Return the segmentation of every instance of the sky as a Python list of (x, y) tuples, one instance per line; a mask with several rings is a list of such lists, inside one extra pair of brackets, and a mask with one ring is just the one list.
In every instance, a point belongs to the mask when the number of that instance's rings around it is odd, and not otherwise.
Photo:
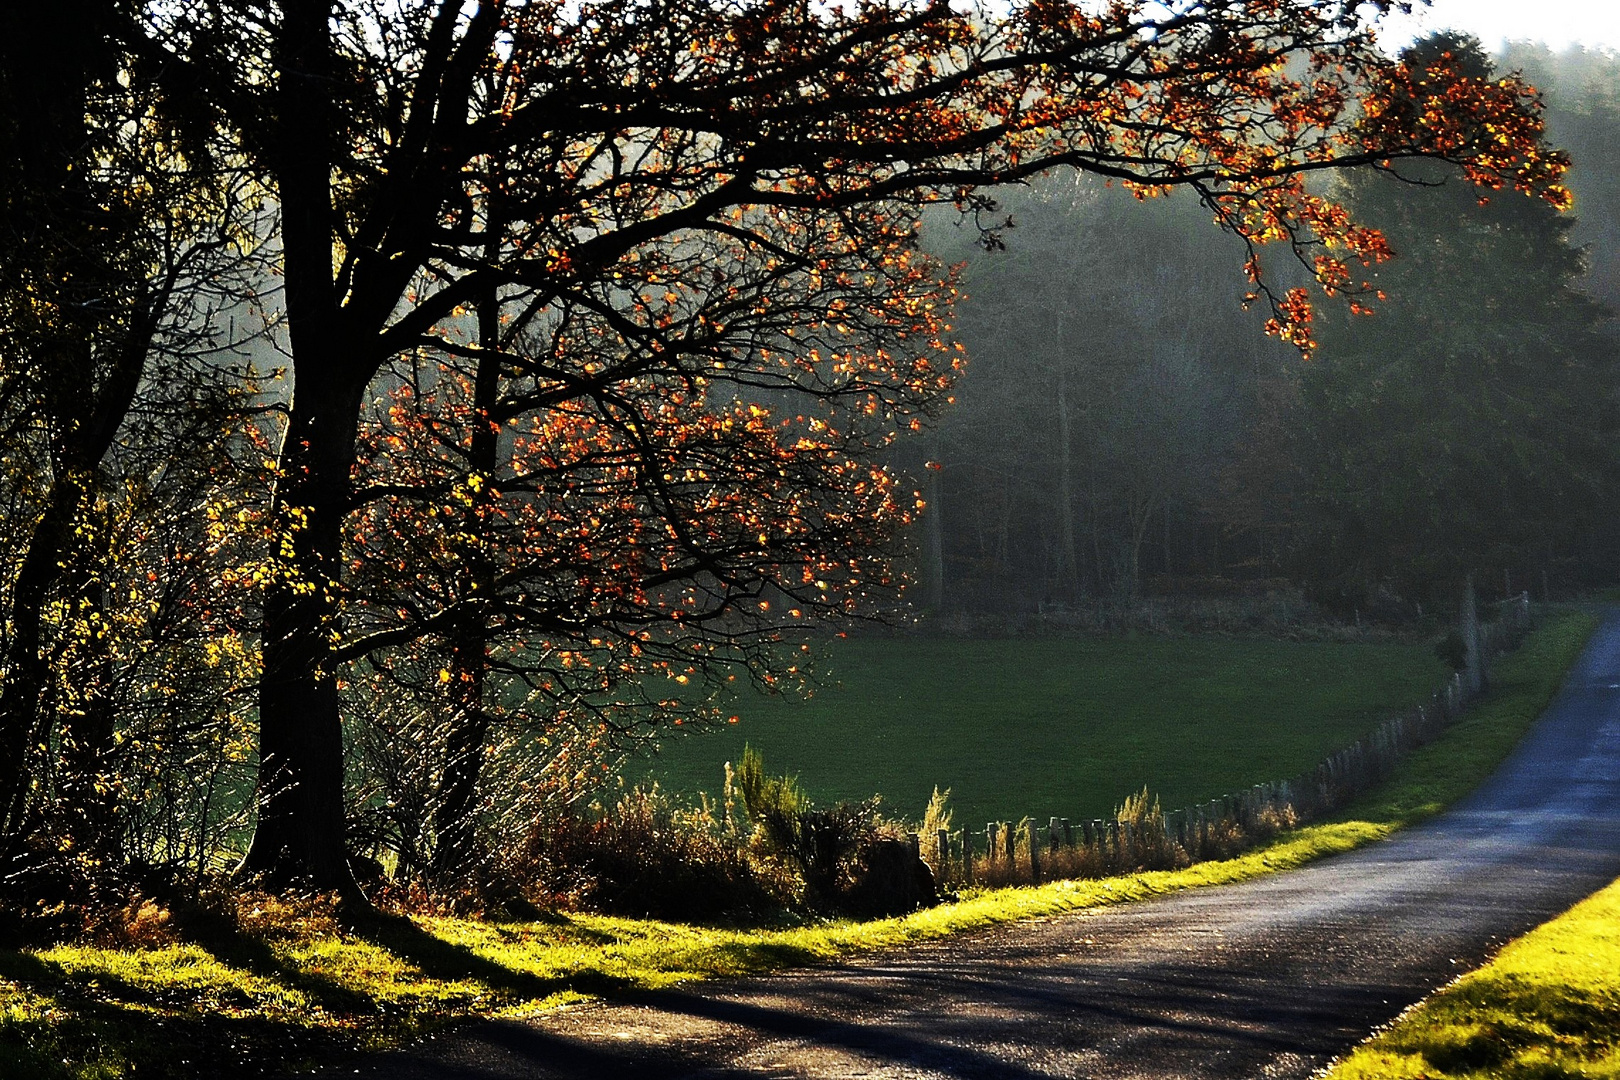
[(1539, 40), (1558, 50), (1572, 43), (1620, 50), (1620, 0), (1434, 0), (1430, 10), (1411, 20), (1390, 20), (1388, 40), (1395, 41), (1400, 35), (1413, 36), (1427, 29), (1451, 28), (1468, 31), (1479, 37), (1488, 50), (1494, 51), (1504, 40)]

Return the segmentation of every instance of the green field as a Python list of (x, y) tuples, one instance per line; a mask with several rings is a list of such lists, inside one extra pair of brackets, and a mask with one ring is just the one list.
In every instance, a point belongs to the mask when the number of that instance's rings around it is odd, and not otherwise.
[(999, 640), (850, 639), (828, 643), (820, 666), (822, 687), (808, 700), (751, 695), (733, 704), (739, 723), (667, 741), (646, 768), (672, 791), (719, 791), (725, 762), (739, 760), (745, 741), (762, 751), (769, 771), (795, 773), (815, 800), (861, 799), (880, 792), (890, 813), (916, 819), (935, 785), (950, 789), (958, 824), (1047, 816), (1094, 817), (1108, 814), (1124, 796), (1148, 783), (1168, 810), (1247, 786), (1296, 774), (1353, 741), (1390, 712), (1425, 701), (1447, 674), (1428, 646), (1414, 644), (1289, 642), (1203, 638)]

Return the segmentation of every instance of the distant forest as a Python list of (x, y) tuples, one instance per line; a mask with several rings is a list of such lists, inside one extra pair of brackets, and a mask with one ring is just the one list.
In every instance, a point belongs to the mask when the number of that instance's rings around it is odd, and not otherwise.
[(1457, 174), (1429, 165), (1323, 182), (1322, 188), (1387, 235), (1397, 257), (1378, 268), (1372, 315), (1350, 315), (1348, 303), (1324, 303), (1316, 316), (1320, 347), (1311, 358), (1262, 333), (1266, 304), (1244, 306), (1243, 241), (1210, 226), (1208, 211), (1182, 192), (1139, 205), (1131, 193), (1093, 178), (1055, 177), (997, 197), (1005, 249), (984, 250), (977, 230), (946, 214), (928, 219), (924, 244), (944, 261), (964, 264), (956, 333), (970, 359), (953, 407), (927, 439), (907, 446), (902, 466), (920, 479), (929, 508), (917, 533), (916, 608), (929, 613), (1053, 614), (1116, 620), (1145, 597), (1248, 596), (1295, 586), (1332, 615), (1400, 618), (1455, 599), (1458, 581), (1473, 572), (1485, 596), (1528, 588), (1537, 595), (1612, 580), (1620, 559), (1614, 315), (1620, 296), (1620, 56), (1521, 44), (1488, 58), (1472, 38), (1440, 39), (1424, 47), (1462, 51), (1477, 68), (1520, 73), (1544, 92), (1549, 141), (1571, 154), (1572, 214), (1505, 190), (1486, 200)]

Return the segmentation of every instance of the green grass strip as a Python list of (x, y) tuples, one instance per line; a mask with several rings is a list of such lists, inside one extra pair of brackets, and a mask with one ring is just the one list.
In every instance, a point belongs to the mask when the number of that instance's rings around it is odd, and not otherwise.
[(1620, 884), (1620, 880), (1509, 945), (1491, 963), (1466, 975), (1405, 1014), (1392, 1028), (1360, 1047), (1327, 1074), (1327, 1080), (1485, 1080), (1541, 1080), (1620, 1077)]
[(504, 924), (433, 916), (398, 921), (362, 937), (268, 913), (265, 933), (135, 950), (70, 945), (0, 954), (0, 1077), (89, 1079), (208, 1075), (247, 1060), (296, 1062), (389, 1045), (446, 1021), (469, 1016), (521, 1015), (599, 994), (711, 977), (762, 972), (931, 939), (969, 929), (1249, 879), (1359, 847), (1439, 810), (1487, 777), (1548, 703), (1598, 620), (1580, 613), (1549, 621), (1498, 666), (1493, 694), (1437, 741), (1409, 756), (1386, 785), (1335, 819), (1301, 828), (1243, 856), (1179, 870), (984, 892), (902, 918), (862, 922), (828, 922), (787, 929), (731, 930), (590, 915), (559, 915), (545, 921)]

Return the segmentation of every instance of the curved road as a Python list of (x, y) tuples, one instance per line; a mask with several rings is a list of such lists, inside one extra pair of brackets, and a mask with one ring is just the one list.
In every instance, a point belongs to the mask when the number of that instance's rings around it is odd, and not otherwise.
[(1457, 808), (1386, 842), (1264, 880), (960, 936), (919, 947), (778, 976), (705, 984), (559, 1012), (529, 1023), (481, 1023), (410, 1051), (371, 1060), (358, 1075), (403, 1080), (494, 1080), (498, 1078), (906, 1078), (1303, 1078), (1455, 975), (1476, 966), (1497, 947), (1620, 875), (1620, 619), (1617, 612), (1597, 632), (1553, 705), (1498, 774)]

